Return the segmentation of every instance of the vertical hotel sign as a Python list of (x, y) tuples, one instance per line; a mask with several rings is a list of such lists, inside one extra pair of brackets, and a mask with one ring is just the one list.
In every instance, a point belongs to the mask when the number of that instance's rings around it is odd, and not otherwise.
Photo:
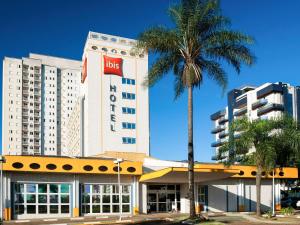
[[(123, 77), (123, 72), (122, 68), (123, 60), (122, 58), (115, 58), (107, 56), (103, 56), (104, 62), (104, 75), (115, 75), (121, 77)], [(110, 81), (110, 127), (111, 131), (115, 132), (116, 130), (116, 107), (117, 99), (116, 95), (117, 91), (117, 86), (113, 84)]]

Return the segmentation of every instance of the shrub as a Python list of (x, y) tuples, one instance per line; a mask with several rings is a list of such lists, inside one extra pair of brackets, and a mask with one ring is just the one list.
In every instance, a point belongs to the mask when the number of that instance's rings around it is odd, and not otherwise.
[(287, 216), (292, 215), (294, 214), (294, 208), (290, 207), (285, 207), (287, 208), (283, 208), (279, 211), (284, 215), (289, 215)]

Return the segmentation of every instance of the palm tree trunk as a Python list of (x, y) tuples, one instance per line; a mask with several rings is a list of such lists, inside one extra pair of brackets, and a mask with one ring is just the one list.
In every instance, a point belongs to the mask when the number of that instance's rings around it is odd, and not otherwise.
[(196, 216), (195, 211), (195, 202), (194, 197), (195, 199), (194, 192), (194, 160), (193, 141), (193, 89), (190, 85), (190, 87), (188, 87), (188, 169), (189, 189), (190, 209), (190, 217), (193, 218)]
[(261, 180), (262, 168), (259, 164), (257, 167), (256, 182), (256, 214), (257, 216), (261, 216)]

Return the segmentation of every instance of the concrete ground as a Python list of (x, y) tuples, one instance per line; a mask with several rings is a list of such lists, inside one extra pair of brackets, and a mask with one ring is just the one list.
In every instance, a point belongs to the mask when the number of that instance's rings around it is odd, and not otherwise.
[[(43, 219), (21, 220), (15, 220), (4, 222), (4, 225), (46, 225), (76, 225), (111, 224), (130, 225), (128, 224), (147, 225), (183, 225), (182, 220), (188, 217), (186, 214), (172, 213), (157, 213), (159, 214), (142, 215), (126, 217), (122, 218), (121, 222), (118, 221), (118, 217), (81, 217), (73, 218), (51, 219)], [(221, 213), (217, 214), (210, 214), (209, 217), (210, 221), (202, 223), (200, 224), (207, 225), (266, 225), (270, 224), (293, 225), (300, 225), (300, 216), (298, 219), (297, 216), (286, 218), (276, 218), (276, 220), (272, 220), (257, 218), (255, 216), (246, 214), (238, 213)]]

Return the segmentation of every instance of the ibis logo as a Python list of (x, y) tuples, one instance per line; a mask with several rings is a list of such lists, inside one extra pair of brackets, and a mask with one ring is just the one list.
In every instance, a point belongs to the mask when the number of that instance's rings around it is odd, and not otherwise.
[(122, 78), (123, 74), (122, 67), (123, 59), (121, 58), (115, 58), (107, 56), (103, 56), (104, 58), (104, 74), (107, 74), (121, 76)]

